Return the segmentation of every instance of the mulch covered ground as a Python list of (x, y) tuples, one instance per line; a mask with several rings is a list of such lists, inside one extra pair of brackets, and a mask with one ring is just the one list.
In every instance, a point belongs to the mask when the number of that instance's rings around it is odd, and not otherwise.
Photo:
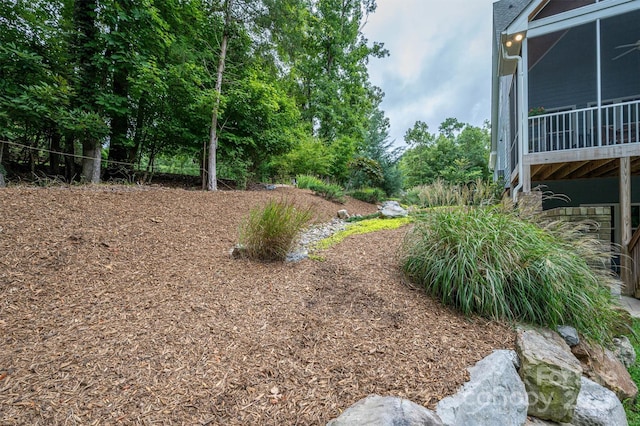
[(354, 236), (322, 253), (324, 261), (308, 260), (293, 264), (267, 263), (231, 259), (229, 252), (238, 239), (238, 225), (250, 209), (273, 197), (284, 197), (315, 206), (318, 221), (329, 221), (341, 207), (360, 214), (376, 212), (376, 206), (351, 200), (345, 206), (329, 203), (304, 190), (280, 187), (274, 191), (222, 191), (217, 193), (145, 187), (99, 186), (95, 187), (11, 187), (0, 190), (0, 425), (29, 424), (322, 425), (358, 400), (372, 393), (402, 396), (432, 409), (440, 398), (452, 394), (468, 377), (467, 368), (497, 348), (512, 348), (514, 335), (508, 327), (481, 319), (465, 319), (402, 281), (395, 257), (406, 229)]

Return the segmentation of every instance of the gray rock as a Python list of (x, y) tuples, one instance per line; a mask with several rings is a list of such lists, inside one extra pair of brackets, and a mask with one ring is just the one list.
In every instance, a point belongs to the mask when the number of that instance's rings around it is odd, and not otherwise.
[(513, 365), (516, 370), (520, 370), (520, 361), (518, 356), (516, 352), (512, 350), (495, 350), (494, 352), (502, 353), (508, 357), (511, 360)]
[(308, 258), (308, 251), (304, 249), (300, 249), (299, 251), (291, 252), (287, 253), (287, 255), (285, 259), (286, 262), (293, 262), (293, 263), (301, 261), (307, 258)]
[(405, 217), (408, 215), (408, 211), (400, 206), (400, 204), (396, 201), (385, 201), (380, 208), (380, 212), (382, 217), (388, 218)]
[(446, 426), (472, 426), (515, 425), (520, 426), (524, 424), (527, 416), (528, 398), (525, 387), (519, 377), (514, 365), (514, 359), (518, 356), (512, 351), (500, 350), (493, 353), (480, 361), (473, 367), (469, 369), (470, 379), (455, 395), (443, 399), (437, 405), (436, 411)]
[(337, 212), (337, 217), (340, 219), (344, 220), (349, 218), (350, 216), (347, 210), (346, 209), (342, 209)]
[(577, 330), (569, 326), (563, 325), (557, 327), (557, 332), (565, 341), (570, 347), (577, 345), (581, 342), (580, 341)]
[(582, 376), (582, 383), (575, 410), (572, 425), (577, 426), (627, 426), (628, 424), (624, 409), (614, 392)]
[(359, 401), (347, 409), (337, 418), (330, 421), (326, 426), (359, 426), (363, 425), (374, 426), (442, 426), (443, 424), (437, 414), (426, 408), (408, 400), (390, 396), (384, 397), (377, 395), (371, 395)]
[(614, 349), (614, 353), (616, 357), (627, 368), (628, 368), (634, 365), (636, 361), (636, 353), (629, 339), (625, 336), (621, 336), (613, 339)]
[(550, 420), (558, 422), (571, 422), (581, 385), (580, 379), (583, 371), (580, 363), (571, 352), (570, 348), (558, 334), (550, 330), (542, 331), (520, 328), (517, 333), (516, 348), (521, 364), (519, 372), (527, 391), (529, 398), (529, 405), (528, 414), (543, 420)]
[(524, 425), (525, 426), (556, 426), (561, 424), (559, 423), (553, 422), (545, 420), (543, 420), (533, 417), (528, 417)]

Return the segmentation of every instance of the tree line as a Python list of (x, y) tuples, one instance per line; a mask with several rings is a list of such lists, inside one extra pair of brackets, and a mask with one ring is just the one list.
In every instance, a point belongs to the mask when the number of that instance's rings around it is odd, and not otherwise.
[(425, 178), (411, 168), (424, 167), (419, 159), (432, 142), (409, 138), (410, 146), (403, 156), (388, 138), (389, 121), (379, 107), (384, 94), (368, 80), (367, 63), (374, 58), (385, 58), (389, 53), (381, 43), (368, 41), (362, 31), (368, 16), (376, 11), (376, 0), (40, 0), (0, 2), (0, 141), (0, 173), (23, 170), (90, 182), (140, 171), (152, 172), (159, 159), (175, 157), (188, 158), (201, 172), (208, 189), (215, 189), (218, 176), (242, 182), (308, 174), (326, 177), (345, 185), (377, 185), (391, 194), (402, 186), (403, 175), (413, 184)]

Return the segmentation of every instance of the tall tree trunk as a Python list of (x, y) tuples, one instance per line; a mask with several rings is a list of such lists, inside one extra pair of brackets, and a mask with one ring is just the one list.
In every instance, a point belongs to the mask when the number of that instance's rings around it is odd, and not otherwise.
[(220, 54), (215, 87), (216, 97), (212, 114), (209, 148), (207, 189), (210, 191), (217, 191), (217, 174), (216, 165), (217, 143), (218, 139), (217, 128), (221, 91), (222, 82), (225, 64), (229, 34), (229, 29), (231, 18), (231, 14), (232, 0), (225, 0), (224, 6), (225, 12), (225, 21), (220, 50)]
[(89, 139), (82, 142), (83, 144), (82, 176), (87, 182), (94, 183), (100, 183), (101, 161), (101, 142)]
[(55, 176), (58, 176), (60, 173), (60, 155), (57, 153), (60, 152), (61, 146), (60, 144), (62, 136), (56, 127), (51, 130), (51, 142), (50, 147), (51, 151), (49, 155), (50, 173)]
[[(96, 25), (96, 18), (97, 4), (96, 0), (75, 0), (73, 7), (73, 17), (74, 35), (72, 41), (72, 53), (77, 71), (76, 80), (76, 97), (73, 103), (75, 107), (80, 108), (85, 111), (94, 112), (98, 111), (96, 99), (99, 94), (100, 87), (99, 80), (99, 69), (95, 58), (99, 55), (98, 38), (98, 29)], [(84, 179), (92, 183), (100, 183), (101, 142), (94, 137), (85, 134), (81, 138), (83, 148), (82, 173)]]
[[(129, 117), (127, 113), (117, 112), (111, 114), (109, 153), (108, 160), (118, 162), (128, 162), (127, 138), (127, 134), (129, 126)], [(123, 66), (119, 66), (114, 73), (113, 78), (113, 94), (120, 97), (127, 98), (129, 93), (128, 74), (128, 70)], [(116, 170), (120, 166), (114, 166)]]
[(64, 136), (64, 152), (69, 155), (64, 155), (64, 161), (65, 167), (64, 171), (65, 179), (69, 184), (76, 178), (77, 166), (74, 155), (75, 155), (74, 138), (72, 132), (66, 132)]

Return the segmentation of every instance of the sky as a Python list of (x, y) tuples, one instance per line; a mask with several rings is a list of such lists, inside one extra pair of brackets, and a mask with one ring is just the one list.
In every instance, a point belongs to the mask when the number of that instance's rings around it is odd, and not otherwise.
[(380, 87), (385, 94), (381, 107), (390, 121), (390, 139), (395, 141), (395, 146), (406, 146), (403, 135), (418, 120), (428, 123), (430, 133), (436, 133), (440, 124), (449, 116), (478, 127), (490, 118), (491, 68), (492, 5), (495, 0), (377, 0), (377, 10), (368, 19), (363, 32), (369, 43), (382, 42), (391, 55), (383, 59), (373, 58), (369, 63), (370, 82), (374, 85)]

